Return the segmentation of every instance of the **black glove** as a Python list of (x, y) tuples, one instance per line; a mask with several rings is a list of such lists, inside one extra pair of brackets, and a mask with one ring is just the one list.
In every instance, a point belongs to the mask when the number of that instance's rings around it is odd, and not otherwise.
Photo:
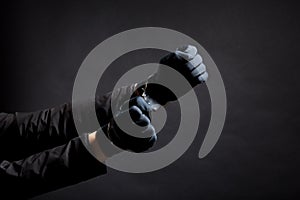
[[(133, 95), (129, 103), (129, 112), (134, 123), (145, 128), (138, 134), (150, 136), (145, 138), (135, 137), (126, 133), (118, 127), (114, 117), (122, 118), (123, 117), (129, 117), (123, 114), (124, 110), (120, 109), (116, 116), (109, 118), (110, 120), (102, 127), (106, 135), (112, 143), (124, 150), (129, 150), (135, 152), (140, 152), (145, 151), (154, 145), (157, 138), (154, 127), (151, 124), (149, 112), (153, 110), (153, 107), (149, 106), (144, 99), (152, 99), (156, 103), (164, 106), (167, 102), (177, 100), (176, 96), (167, 88), (158, 84), (148, 84), (149, 80), (146, 81), (139, 84), (123, 87), (115, 91), (111, 95), (111, 104), (117, 108), (126, 108), (126, 95), (128, 94)], [(167, 65), (176, 70), (180, 73), (188, 80), (192, 87), (196, 86), (196, 85), (206, 81), (208, 76), (205, 65), (202, 62), (202, 58), (197, 52), (196, 47), (189, 45), (185, 47), (179, 48), (173, 53), (171, 53), (161, 59), (160, 64)], [(157, 72), (152, 75), (149, 79), (155, 82), (161, 80), (168, 79), (168, 74), (165, 73), (159, 68)], [(182, 95), (189, 91), (182, 91)], [(108, 111), (102, 111), (108, 115)], [(101, 109), (99, 111), (100, 114)], [(128, 103), (127, 108), (128, 110)]]
[[(206, 67), (203, 63), (202, 57), (197, 53), (196, 47), (189, 45), (177, 49), (174, 53), (171, 53), (167, 55), (160, 60), (160, 64), (166, 65), (174, 69), (184, 76), (188, 81), (193, 88), (197, 85), (206, 81), (208, 77), (208, 73), (206, 71)], [(157, 84), (147, 84), (146, 88), (142, 88), (145, 83), (143, 83), (138, 86), (145, 92), (147, 96), (154, 100), (161, 105), (165, 105), (168, 102), (177, 100), (176, 96), (167, 88), (161, 85)], [(161, 82), (158, 80), (163, 80), (168, 79), (169, 74), (163, 70), (160, 66), (157, 72), (150, 76), (149, 82)], [(181, 96), (188, 92), (183, 90)]]
[[(114, 119), (112, 118), (107, 131), (106, 132), (107, 137), (117, 146), (122, 149), (131, 151), (136, 152), (142, 152), (147, 150), (154, 145), (157, 139), (156, 133), (154, 128), (151, 123), (149, 113), (149, 106), (142, 97), (138, 96), (130, 100), (129, 107), (129, 112), (133, 122), (131, 122), (143, 127), (141, 132), (135, 134), (147, 136), (149, 137), (136, 137), (128, 134), (121, 130)], [(120, 121), (124, 117), (127, 117), (127, 115), (125, 116), (124, 111), (120, 111), (117, 117)]]

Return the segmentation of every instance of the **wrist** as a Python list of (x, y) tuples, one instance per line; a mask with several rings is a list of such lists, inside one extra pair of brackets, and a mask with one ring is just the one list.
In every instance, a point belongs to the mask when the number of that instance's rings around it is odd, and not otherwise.
[(155, 73), (148, 78), (146, 88), (145, 86), (144, 96), (148, 97), (156, 102), (161, 105), (164, 105), (171, 101), (173, 101), (177, 100), (176, 96), (173, 93), (173, 92), (166, 87), (162, 85), (158, 84), (159, 83), (158, 78), (159, 80), (159, 74)]
[(91, 150), (97, 159), (102, 162), (106, 160), (107, 158), (107, 157), (103, 152), (100, 147), (99, 142), (98, 142), (96, 137), (97, 131), (94, 132), (89, 134), (88, 137), (89, 144), (91, 148)]

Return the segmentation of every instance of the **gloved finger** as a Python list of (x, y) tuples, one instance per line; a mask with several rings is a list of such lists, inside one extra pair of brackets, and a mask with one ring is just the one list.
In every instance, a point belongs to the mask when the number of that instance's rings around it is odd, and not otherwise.
[(183, 46), (176, 49), (175, 54), (176, 54), (181, 57), (188, 61), (192, 60), (196, 55), (197, 53), (197, 48), (195, 46), (189, 45), (185, 45), (187, 46)]
[(129, 136), (130, 139), (126, 141), (128, 141), (127, 149), (128, 149), (134, 152), (142, 152), (147, 150), (152, 147), (157, 140), (157, 136), (154, 128), (150, 123), (149, 125), (145, 127), (145, 128), (141, 133), (140, 131), (141, 137), (135, 137)]
[(200, 83), (205, 82), (206, 82), (208, 78), (208, 74), (209, 73), (205, 72), (203, 74), (197, 77), (197, 79), (198, 79)]
[(131, 98), (130, 105), (131, 106), (136, 106), (140, 109), (142, 113), (149, 117), (149, 113), (151, 110), (151, 106), (140, 96), (138, 96), (136, 97), (132, 99)]
[(135, 121), (139, 120), (142, 114), (143, 114), (141, 110), (136, 106), (132, 106), (131, 108), (130, 106), (129, 112), (131, 117), (133, 121)]
[(150, 120), (146, 115), (142, 114), (138, 120), (134, 121), (137, 125), (142, 126), (147, 126), (152, 122)]
[(151, 125), (153, 124), (149, 124), (145, 129), (146, 130), (142, 131), (142, 134), (146, 135), (149, 136), (147, 135), (156, 136), (155, 128)]
[(129, 112), (133, 121), (138, 125), (142, 126), (146, 126), (150, 124), (150, 119), (144, 114), (142, 112), (137, 106), (132, 106), (129, 110)]
[(202, 58), (198, 53), (194, 58), (187, 63), (187, 66), (189, 70), (192, 70), (203, 62), (203, 59)]
[(206, 70), (206, 67), (202, 62), (199, 66), (194, 69), (191, 73), (193, 77), (196, 77), (203, 74)]

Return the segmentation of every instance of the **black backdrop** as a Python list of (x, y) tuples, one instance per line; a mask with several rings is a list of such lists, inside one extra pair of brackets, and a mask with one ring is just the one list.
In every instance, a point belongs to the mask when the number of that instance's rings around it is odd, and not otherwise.
[[(196, 39), (210, 54), (218, 66), (226, 87), (228, 102), (228, 110), (226, 122), (221, 138), (211, 153), (202, 160), (196, 158), (209, 121), (209, 98), (206, 86), (197, 87), (196, 91), (201, 105), (201, 119), (199, 133), (194, 143), (182, 157), (171, 165), (159, 171), (145, 174), (127, 174), (110, 169), (107, 175), (41, 196), (35, 199), (120, 199), (168, 199), (247, 199), (272, 197), (274, 199), (299, 199), (299, 171), (300, 163), (299, 154), (300, 98), (299, 93), (300, 85), (297, 81), (299, 71), (299, 7), (296, 3), (285, 1), (187, 1), (80, 1), (1, 1), (1, 53), (0, 84), (1, 90), (0, 107), (1, 111), (32, 111), (57, 105), (71, 100), (73, 82), (80, 64), (88, 53), (100, 42), (112, 35), (131, 28), (150, 26), (166, 27), (180, 31)], [(161, 52), (148, 51), (124, 56), (116, 61), (103, 79), (104, 90), (109, 90), (111, 86), (110, 77), (116, 78), (123, 72), (117, 66), (129, 66), (144, 62), (157, 61)], [(161, 143), (168, 141), (171, 136), (166, 134)], [(176, 128), (170, 123), (167, 128), (170, 132)], [(178, 121), (175, 115), (167, 120)]]

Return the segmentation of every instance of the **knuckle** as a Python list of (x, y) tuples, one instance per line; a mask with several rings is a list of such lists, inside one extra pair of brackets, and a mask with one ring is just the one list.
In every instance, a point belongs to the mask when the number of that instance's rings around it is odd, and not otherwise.
[(194, 67), (196, 67), (202, 63), (203, 61), (202, 57), (198, 54), (193, 58), (193, 59), (188, 62)]
[(206, 65), (202, 63), (199, 65), (199, 67), (202, 71), (206, 71)]

